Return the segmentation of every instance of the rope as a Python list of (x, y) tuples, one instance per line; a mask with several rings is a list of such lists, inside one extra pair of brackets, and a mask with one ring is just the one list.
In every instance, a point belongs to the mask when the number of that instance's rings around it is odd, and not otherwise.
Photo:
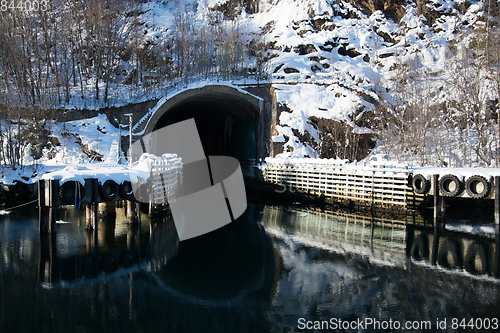
[(10, 208), (6, 208), (2, 210), (11, 210), (25, 206), (33, 203), (38, 201), (38, 199), (36, 199), (30, 202), (26, 203), (16, 206)]

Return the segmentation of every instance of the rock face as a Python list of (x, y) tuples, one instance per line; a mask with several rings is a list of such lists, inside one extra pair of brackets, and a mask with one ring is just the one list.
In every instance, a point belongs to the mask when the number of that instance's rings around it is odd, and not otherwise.
[(405, 15), (404, 6), (408, 3), (404, 0), (350, 0), (349, 2), (355, 6), (359, 8), (366, 14), (371, 14), (379, 10), (383, 12), (387, 18), (389, 18), (397, 22)]
[(36, 184), (25, 184), (21, 182), (18, 182), (13, 185), (0, 185), (0, 208), (3, 209), (13, 207), (32, 200), (36, 199), (37, 194), (36, 189), (37, 189)]
[(318, 149), (320, 158), (336, 158), (347, 159), (351, 161), (355, 160), (359, 161), (366, 157), (375, 146), (375, 142), (372, 134), (359, 134), (355, 133), (353, 127), (342, 121), (338, 121), (330, 119), (322, 119), (311, 116), (310, 121), (319, 131), (320, 143)]

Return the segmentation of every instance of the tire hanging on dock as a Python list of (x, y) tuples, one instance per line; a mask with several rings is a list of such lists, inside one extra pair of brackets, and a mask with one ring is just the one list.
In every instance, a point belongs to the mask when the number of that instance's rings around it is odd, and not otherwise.
[(60, 186), (58, 194), (60, 201), (64, 204), (70, 205), (75, 204), (75, 199), (81, 200), (85, 195), (85, 188), (80, 182), (76, 181), (67, 181)]
[(133, 189), (132, 184), (130, 181), (124, 181), (119, 187), (119, 193), (122, 199), (129, 200), (134, 200), (135, 198)]
[(489, 195), (491, 188), (491, 183), (483, 177), (478, 175), (475, 175), (467, 179), (465, 186), (467, 194), (472, 198), (477, 199), (482, 199)]
[(99, 186), (99, 193), (103, 201), (112, 201), (116, 199), (117, 198), (119, 189), (117, 184), (113, 180), (107, 179), (103, 184)]
[(447, 197), (454, 197), (460, 195), (463, 191), (464, 187), (462, 181), (459, 180), (457, 176), (449, 174), (440, 178), (439, 183), (439, 189), (442, 194)]
[(415, 193), (420, 194), (425, 194), (430, 190), (431, 182), (422, 175), (421, 174), (417, 174), (412, 177), (412, 186)]

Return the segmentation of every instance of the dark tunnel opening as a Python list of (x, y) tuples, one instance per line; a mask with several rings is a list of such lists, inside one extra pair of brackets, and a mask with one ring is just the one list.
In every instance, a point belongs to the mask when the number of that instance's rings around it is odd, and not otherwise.
[(186, 99), (175, 105), (165, 112), (156, 124), (154, 130), (188, 119), (194, 118), (206, 156), (231, 156), (236, 158), (241, 162), (257, 158), (258, 150), (257, 134), (258, 128), (258, 120), (259, 110), (249, 102), (237, 97), (228, 95), (209, 95), (205, 94)]

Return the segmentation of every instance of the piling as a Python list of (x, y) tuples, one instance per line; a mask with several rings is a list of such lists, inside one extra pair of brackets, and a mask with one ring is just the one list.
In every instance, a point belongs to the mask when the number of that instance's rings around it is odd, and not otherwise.
[(48, 206), (48, 232), (52, 234), (56, 232), (55, 225), (56, 227), (56, 219), (58, 202), (59, 180), (49, 180), (45, 182), (45, 199), (48, 200), (49, 205)]
[(102, 202), (98, 204), (99, 206), (99, 218), (103, 219), (107, 219), (116, 218), (116, 202), (114, 201), (111, 201), (107, 202)]
[(39, 215), (39, 233), (42, 234), (48, 234), (49, 230), (48, 224), (47, 221), (47, 210), (45, 196), (45, 181), (43, 180), (39, 180), (38, 183), (38, 193)]
[(86, 223), (86, 229), (88, 230), (92, 230), (92, 204), (87, 204), (85, 205)]
[(135, 200), (128, 200), (127, 203), (127, 209), (128, 223), (136, 223), (138, 222), (137, 215), (137, 209)]
[(433, 187), (432, 192), (434, 199), (433, 215), (434, 229), (434, 234), (432, 248), (432, 254), (430, 259), (432, 265), (436, 265), (437, 259), (437, 255), (439, 247), (439, 240), (441, 235), (444, 228), (442, 224), (444, 220), (441, 209), (444, 205), (444, 198), (439, 196), (439, 190), (438, 183), (439, 175), (435, 174), (437, 175), (432, 175), (432, 185)]
[(97, 244), (98, 238), (98, 181), (97, 179), (93, 179), (91, 180), (92, 186), (92, 220), (94, 236), (94, 244)]

